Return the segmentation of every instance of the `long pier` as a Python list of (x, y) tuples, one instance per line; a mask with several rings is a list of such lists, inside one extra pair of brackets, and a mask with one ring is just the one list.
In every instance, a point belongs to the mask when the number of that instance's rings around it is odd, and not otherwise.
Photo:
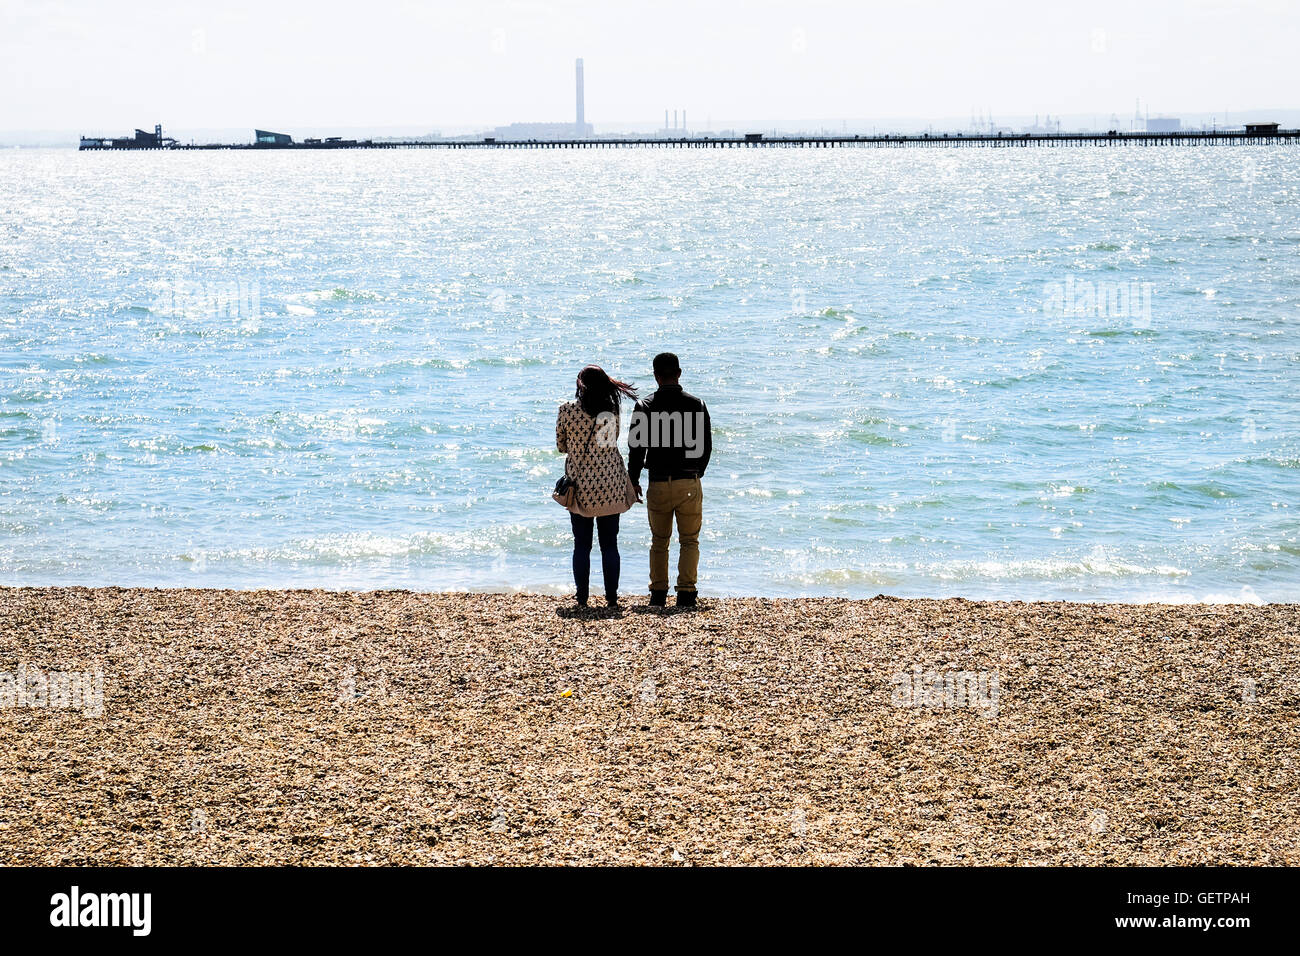
[(753, 148), (845, 148), (854, 147), (903, 148), (921, 147), (940, 148), (965, 147), (985, 148), (1162, 146), (1295, 144), (1300, 141), (1300, 129), (1240, 130), (1210, 131), (1013, 134), (902, 134), (821, 136), (749, 134), (739, 137), (700, 136), (680, 138), (644, 137), (579, 138), (552, 140), (499, 140), (494, 138), (438, 140), (334, 140), (280, 143), (184, 144), (169, 140), (159, 143), (82, 137), (80, 149), (84, 151), (158, 150), (179, 151), (208, 150), (326, 150), (349, 149), (618, 149), (641, 148), (714, 149)]

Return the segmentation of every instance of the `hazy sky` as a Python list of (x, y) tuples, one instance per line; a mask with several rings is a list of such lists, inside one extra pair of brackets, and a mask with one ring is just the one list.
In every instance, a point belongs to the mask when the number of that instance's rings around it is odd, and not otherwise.
[(76, 129), (117, 132), (159, 121), (170, 127), (415, 126), (433, 129), (573, 119), (573, 58), (585, 57), (587, 119), (596, 123), (662, 122), (664, 108), (685, 108), (695, 130), (730, 119), (764, 119), (969, 116), (973, 108), (1001, 114), (1132, 112), (1138, 95), (1154, 114), (1300, 106), (1295, 64), (1300, 41), (1300, 3), (1283, 0), (1170, 0), (853, 2), (546, 0), (371, 0), (338, 4), (324, 0), (0, 0), (0, 129)]

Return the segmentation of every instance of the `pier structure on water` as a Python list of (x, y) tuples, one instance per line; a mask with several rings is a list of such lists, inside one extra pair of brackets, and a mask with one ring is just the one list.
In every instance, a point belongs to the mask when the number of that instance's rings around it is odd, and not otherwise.
[(1239, 129), (1203, 131), (1140, 132), (1114, 131), (1087, 133), (1064, 133), (986, 134), (946, 133), (815, 136), (750, 133), (734, 137), (695, 136), (687, 137), (588, 137), (568, 139), (528, 140), (498, 139), (493, 137), (428, 140), (312, 139), (297, 142), (285, 134), (256, 130), (254, 143), (185, 144), (163, 136), (159, 125), (152, 135), (139, 130), (134, 138), (81, 137), (81, 151), (138, 150), (144, 149), (176, 151), (215, 150), (444, 149), (609, 149), (654, 148), (685, 149), (899, 147), (972, 148), (1163, 146), (1294, 144), (1300, 141), (1300, 129), (1280, 129), (1277, 124), (1253, 124)]

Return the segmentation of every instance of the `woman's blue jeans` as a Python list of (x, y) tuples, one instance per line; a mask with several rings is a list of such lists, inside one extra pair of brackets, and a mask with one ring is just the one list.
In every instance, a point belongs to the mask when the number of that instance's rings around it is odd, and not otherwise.
[(619, 515), (602, 516), (594, 519), (571, 513), (571, 522), (574, 535), (573, 570), (578, 604), (587, 604), (589, 592), (590, 556), (593, 543), (593, 530), (597, 530), (600, 547), (604, 585), (607, 602), (611, 604), (616, 602), (620, 569), (620, 558), (617, 546)]

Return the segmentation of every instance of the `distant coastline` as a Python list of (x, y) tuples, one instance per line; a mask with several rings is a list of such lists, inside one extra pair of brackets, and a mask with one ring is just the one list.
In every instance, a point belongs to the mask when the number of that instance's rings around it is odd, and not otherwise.
[(252, 143), (184, 143), (163, 135), (160, 124), (153, 134), (139, 128), (130, 137), (82, 137), (78, 148), (83, 151), (196, 150), (287, 150), (385, 149), (587, 149), (657, 147), (705, 149), (732, 148), (810, 148), (952, 146), (980, 147), (1047, 146), (1109, 146), (1127, 144), (1146, 146), (1179, 146), (1209, 144), (1294, 144), (1300, 141), (1300, 129), (1281, 129), (1279, 123), (1260, 123), (1229, 130), (1182, 130), (1166, 132), (1132, 132), (1112, 129), (1105, 132), (971, 133), (963, 132), (863, 135), (773, 135), (755, 131), (735, 136), (696, 135), (629, 137), (577, 137), (570, 139), (500, 139), (490, 136), (449, 139), (361, 140), (334, 136), (296, 141), (287, 134), (255, 129)]

